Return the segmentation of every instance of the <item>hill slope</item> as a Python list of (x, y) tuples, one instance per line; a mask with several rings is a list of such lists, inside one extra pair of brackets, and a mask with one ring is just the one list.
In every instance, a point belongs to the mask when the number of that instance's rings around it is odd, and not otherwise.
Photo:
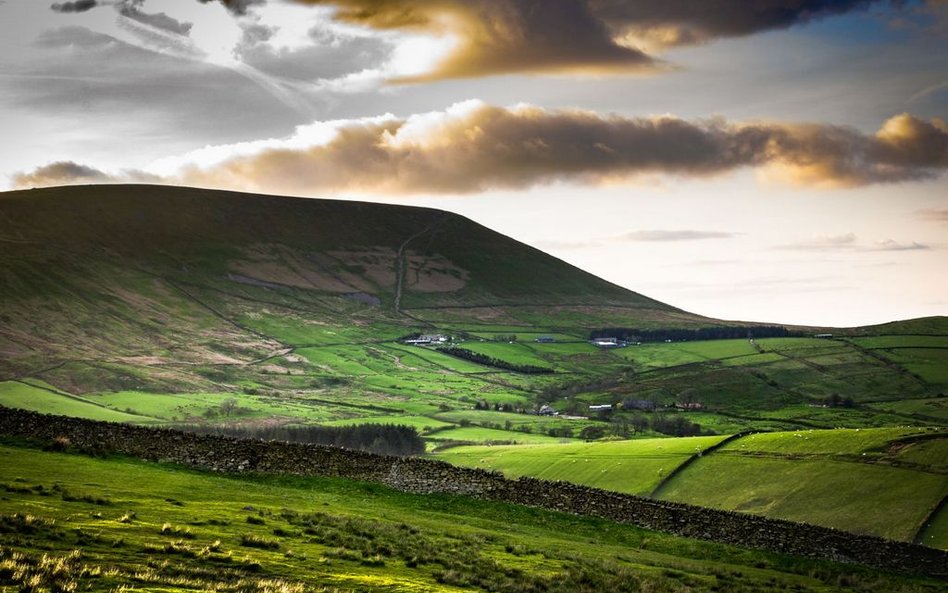
[[(169, 363), (213, 364), (246, 363), (278, 353), (290, 345), (391, 338), (436, 319), (517, 326), (556, 307), (567, 325), (596, 325), (606, 320), (640, 324), (684, 325), (710, 322), (614, 285), (462, 217), (430, 209), (325, 200), (282, 198), (183, 188), (144, 186), (87, 186), (11, 192), (0, 195), (0, 301), (3, 305), (0, 333), (0, 378), (19, 376), (69, 360), (98, 361), (94, 368), (71, 372), (76, 383), (102, 384), (109, 375), (117, 387), (137, 385), (135, 378), (104, 366), (111, 364), (156, 367)], [(148, 374), (152, 383), (208, 387), (201, 379), (171, 368)]]

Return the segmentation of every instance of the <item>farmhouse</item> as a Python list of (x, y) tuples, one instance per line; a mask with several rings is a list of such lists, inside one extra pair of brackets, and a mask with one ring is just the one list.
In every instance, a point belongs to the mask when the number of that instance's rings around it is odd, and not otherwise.
[(590, 342), (595, 346), (603, 348), (614, 348), (626, 346), (626, 342), (622, 341), (617, 338), (611, 337), (602, 337), (600, 338), (595, 338)]
[(600, 405), (589, 405), (589, 411), (593, 412), (600, 411), (610, 410), (614, 407), (610, 404), (604, 404)]
[(449, 336), (441, 334), (431, 334), (429, 335), (422, 335), (404, 340), (404, 343), (416, 345), (426, 345), (434, 343), (444, 343), (450, 340)]
[(699, 402), (675, 402), (675, 408), (685, 410), (698, 410), (703, 409), (704, 405)]
[(548, 416), (553, 416), (559, 414), (550, 406), (544, 403), (537, 412), (537, 415)]

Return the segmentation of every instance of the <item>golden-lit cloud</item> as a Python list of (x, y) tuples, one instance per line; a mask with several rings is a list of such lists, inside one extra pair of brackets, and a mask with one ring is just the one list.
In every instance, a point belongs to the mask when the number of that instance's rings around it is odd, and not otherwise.
[(867, 8), (878, 0), (664, 0), (296, 0), (303, 3), (337, 7), (336, 19), (380, 30), (396, 30), (453, 38), (456, 45), (431, 72), (402, 80), (414, 81), (525, 72), (548, 73), (584, 73), (593, 74), (648, 71), (663, 68), (663, 63), (652, 54), (666, 47), (704, 43), (716, 38), (742, 36), (767, 30), (785, 28), (829, 16)]
[(396, 30), (450, 38), (455, 45), (430, 72), (400, 79), (404, 81), (476, 77), (495, 74), (529, 72), (573, 72), (602, 73), (650, 70), (657, 67), (657, 62), (639, 49), (618, 44), (605, 22), (595, 16), (588, 2), (575, 0), (298, 0), (312, 4), (323, 4), (337, 7), (336, 19), (380, 30)]
[[(890, 183), (931, 178), (948, 168), (948, 126), (940, 120), (926, 121), (904, 113), (888, 120), (876, 134), (868, 135), (851, 128), (826, 125), (765, 122), (736, 123), (718, 119), (690, 121), (671, 116), (632, 118), (578, 110), (548, 110), (526, 104), (506, 109), (471, 100), (441, 111), (400, 118), (392, 116), (319, 123), (300, 128), (295, 136), (285, 139), (206, 149), (178, 159), (162, 170), (166, 182), (214, 187), (285, 193), (466, 194), (499, 189), (519, 189), (561, 181), (591, 185), (634, 181), (637, 176), (660, 174), (685, 177), (719, 176), (742, 168), (753, 168), (791, 183), (831, 187)], [(53, 165), (14, 178), (17, 187), (54, 184), (57, 175), (63, 179), (91, 178), (87, 170)], [(142, 174), (124, 173), (118, 179)]]

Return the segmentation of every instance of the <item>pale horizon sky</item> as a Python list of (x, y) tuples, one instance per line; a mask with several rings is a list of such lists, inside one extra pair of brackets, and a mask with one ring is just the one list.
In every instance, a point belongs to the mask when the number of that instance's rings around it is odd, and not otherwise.
[(190, 0), (136, 0), (53, 2), (0, 0), (0, 188), (120, 181), (172, 183), (279, 194), (356, 199), (432, 207), (457, 212), (627, 288), (695, 313), (718, 318), (843, 327), (948, 313), (948, 29), (948, 2), (908, 2), (899, 9), (888, 2), (825, 2), (767, 1), (714, 0), (718, 10), (691, 14), (688, 2), (669, 2), (661, 11), (643, 0), (487, 0), (431, 2), (396, 0), (386, 5), (414, 16), (406, 25), (369, 0), (253, 1), (221, 3)]

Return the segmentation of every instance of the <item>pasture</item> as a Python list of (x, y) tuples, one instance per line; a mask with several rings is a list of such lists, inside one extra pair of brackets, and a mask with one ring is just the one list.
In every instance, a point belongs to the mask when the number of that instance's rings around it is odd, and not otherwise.
[(542, 590), (557, 593), (582, 591), (696, 593), (719, 591), (790, 590), (807, 593), (836, 590), (839, 583), (895, 593), (936, 593), (942, 587), (936, 581), (689, 540), (604, 521), (448, 495), (407, 495), (380, 486), (323, 478), (224, 476), (124, 459), (102, 459), (0, 446), (0, 473), (3, 477), (0, 511), (0, 588), (106, 592), (123, 588), (173, 592), (208, 590), (251, 593), (409, 591), (435, 593), (490, 590), (505, 593)]
[(599, 488), (638, 495), (647, 495), (667, 476), (690, 457), (721, 441), (724, 437), (692, 437), (671, 439), (648, 439), (594, 443), (524, 446), (459, 447), (446, 450), (437, 456), (441, 459), (459, 465), (499, 471), (510, 477), (529, 476), (550, 480), (562, 480)]

